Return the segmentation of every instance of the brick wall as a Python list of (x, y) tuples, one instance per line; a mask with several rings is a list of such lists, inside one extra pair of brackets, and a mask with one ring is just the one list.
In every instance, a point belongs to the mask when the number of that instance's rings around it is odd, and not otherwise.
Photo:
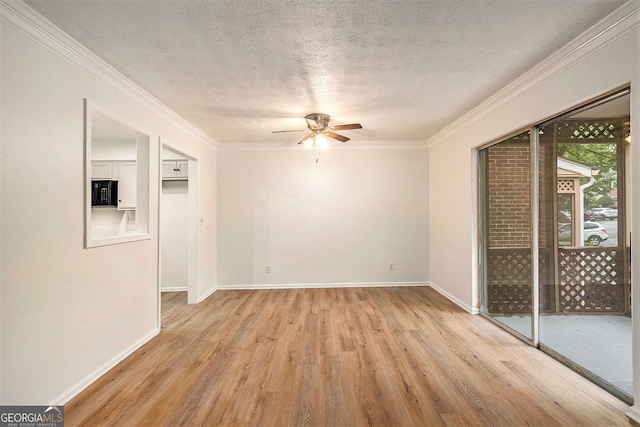
[(528, 138), (527, 140), (509, 140), (493, 146), (488, 149), (488, 202), (489, 215), (488, 234), (490, 248), (505, 247), (529, 247), (531, 243), (530, 237), (531, 231), (530, 198), (531, 194), (530, 167), (530, 151)]

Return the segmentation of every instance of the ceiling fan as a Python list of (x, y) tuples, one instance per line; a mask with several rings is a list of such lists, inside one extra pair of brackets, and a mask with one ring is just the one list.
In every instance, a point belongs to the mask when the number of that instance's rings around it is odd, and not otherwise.
[(310, 132), (297, 144), (304, 144), (310, 147), (314, 145), (319, 148), (325, 148), (328, 144), (326, 140), (326, 137), (334, 139), (343, 142), (347, 142), (350, 138), (344, 136), (336, 133), (334, 131), (357, 129), (361, 129), (362, 127), (359, 123), (331, 126), (329, 126), (330, 117), (328, 114), (318, 113), (313, 113), (306, 116), (305, 117), (308, 129), (304, 130), (290, 130), (274, 131), (271, 133), (298, 132)]

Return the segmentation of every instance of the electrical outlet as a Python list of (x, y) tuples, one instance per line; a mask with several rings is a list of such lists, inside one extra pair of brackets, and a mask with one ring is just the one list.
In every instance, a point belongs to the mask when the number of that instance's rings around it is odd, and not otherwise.
[(271, 269), (269, 265), (266, 265), (265, 268), (265, 272), (267, 273), (271, 273)]
[(394, 263), (389, 263), (389, 271), (394, 271)]

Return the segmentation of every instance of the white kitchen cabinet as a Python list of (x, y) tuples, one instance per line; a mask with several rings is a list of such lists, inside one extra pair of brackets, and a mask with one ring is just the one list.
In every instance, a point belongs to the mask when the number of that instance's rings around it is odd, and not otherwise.
[(113, 163), (109, 161), (92, 161), (91, 179), (113, 179)]
[(188, 179), (188, 160), (180, 160), (176, 161), (162, 161), (162, 179)]
[(137, 190), (137, 171), (136, 162), (118, 162), (119, 168), (118, 191), (118, 210), (136, 210)]

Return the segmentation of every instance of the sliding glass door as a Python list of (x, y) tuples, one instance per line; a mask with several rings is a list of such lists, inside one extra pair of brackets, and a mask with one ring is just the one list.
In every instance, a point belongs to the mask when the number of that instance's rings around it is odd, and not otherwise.
[(552, 153), (539, 171), (547, 193), (552, 193), (554, 198), (540, 196), (540, 230), (544, 229), (545, 252), (552, 256), (544, 283), (540, 280), (540, 293), (549, 295), (554, 301), (540, 314), (539, 327), (540, 347), (618, 396), (632, 395), (631, 325), (629, 255), (629, 245), (626, 218), (626, 183), (625, 151), (629, 149), (629, 95), (618, 96), (591, 105), (540, 126), (540, 145)]
[(626, 160), (630, 148), (629, 105), (628, 91), (622, 91), (479, 150), (481, 273), (481, 313), (566, 364), (627, 402), (632, 402), (631, 320), (629, 256), (630, 252), (629, 211), (626, 183), (631, 179)]
[(482, 302), (481, 311), (528, 340), (532, 340), (532, 268), (531, 255), (532, 251), (531, 238), (532, 234), (531, 207), (531, 148), (529, 132), (524, 132), (480, 151), (482, 222), (481, 230), (482, 252)]

